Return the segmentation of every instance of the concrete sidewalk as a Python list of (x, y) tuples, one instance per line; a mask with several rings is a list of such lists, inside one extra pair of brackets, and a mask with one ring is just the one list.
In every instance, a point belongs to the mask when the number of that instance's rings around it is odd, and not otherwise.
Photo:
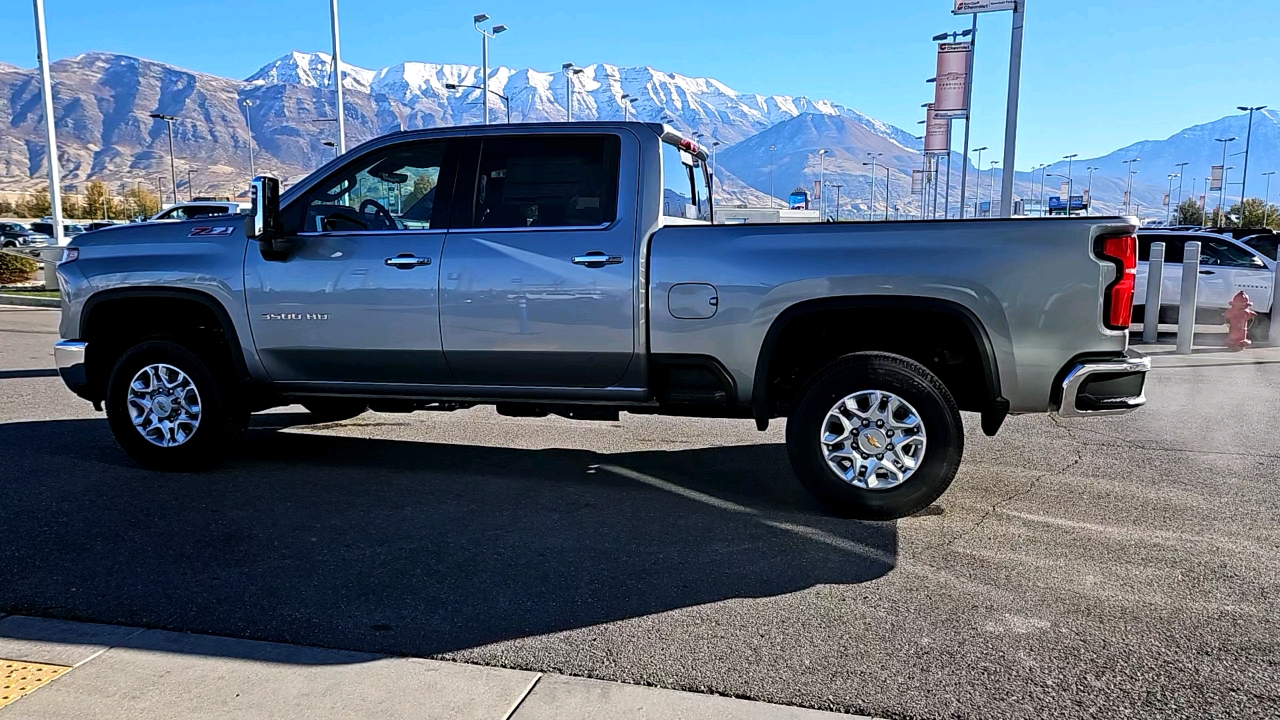
[(0, 701), (0, 720), (121, 719), (180, 718), (190, 720), (237, 718), (306, 719), (423, 718), (517, 720), (610, 718), (620, 720), (651, 718), (751, 720), (761, 719), (812, 720), (850, 716), (723, 697), (541, 673), (414, 658), (407, 658), (135, 628), (16, 616), (0, 619), (0, 672), (8, 665), (13, 675), (0, 686), (0, 698), (19, 694), (28, 677), (48, 666), (51, 679), (18, 698)]

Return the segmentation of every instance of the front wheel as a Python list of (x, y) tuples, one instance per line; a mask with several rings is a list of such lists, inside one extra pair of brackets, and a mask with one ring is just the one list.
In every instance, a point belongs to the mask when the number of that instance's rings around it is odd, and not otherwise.
[(169, 341), (146, 341), (127, 351), (115, 365), (108, 382), (106, 405), (108, 423), (118, 443), (136, 461), (150, 469), (178, 471), (204, 470), (215, 466), (226, 456), (228, 448), (242, 427), (234, 398), (234, 385), (227, 370), (211, 366), (183, 345)]
[(891, 520), (915, 514), (936, 500), (952, 482), (961, 461), (964, 440), (962, 420), (952, 395), (937, 377), (925, 367), (905, 357), (883, 353), (856, 353), (839, 359), (817, 373), (805, 387), (789, 419), (786, 429), (788, 453), (793, 469), (806, 489), (837, 515), (868, 520)]

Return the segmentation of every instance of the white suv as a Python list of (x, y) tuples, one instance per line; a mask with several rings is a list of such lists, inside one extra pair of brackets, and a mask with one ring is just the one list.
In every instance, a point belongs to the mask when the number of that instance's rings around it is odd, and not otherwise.
[(1138, 234), (1139, 258), (1134, 298), (1135, 308), (1142, 308), (1145, 317), (1146, 284), (1151, 245), (1162, 241), (1165, 245), (1165, 260), (1162, 278), (1161, 301), (1161, 322), (1175, 322), (1181, 294), (1182, 260), (1186, 242), (1194, 240), (1201, 243), (1199, 279), (1197, 294), (1197, 321), (1207, 324), (1222, 324), (1222, 314), (1237, 292), (1244, 291), (1253, 302), (1255, 310), (1265, 317), (1255, 326), (1266, 326), (1276, 262), (1229, 236), (1200, 232), (1143, 231)]

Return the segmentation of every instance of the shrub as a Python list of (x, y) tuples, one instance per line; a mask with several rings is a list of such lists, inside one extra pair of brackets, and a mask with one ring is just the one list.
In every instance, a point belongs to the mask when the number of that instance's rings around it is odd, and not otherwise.
[(25, 282), (34, 278), (38, 268), (38, 263), (31, 259), (0, 251), (0, 284), (13, 284)]

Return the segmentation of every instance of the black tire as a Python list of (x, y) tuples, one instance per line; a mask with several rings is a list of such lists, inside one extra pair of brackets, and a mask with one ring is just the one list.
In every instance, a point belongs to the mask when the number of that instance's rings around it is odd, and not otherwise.
[[(933, 503), (950, 485), (959, 467), (963, 453), (964, 436), (962, 421), (954, 398), (938, 378), (922, 365), (905, 357), (884, 353), (867, 352), (845, 356), (822, 369), (806, 384), (788, 420), (786, 435), (789, 458), (794, 471), (805, 488), (836, 515), (869, 520), (890, 520), (912, 515)], [(829, 413), (841, 399), (869, 389), (891, 393), (910, 405), (918, 415), (925, 431), (925, 447), (919, 466), (898, 485), (885, 489), (871, 489), (855, 486), (841, 477), (828, 465), (820, 438)]]
[(336, 422), (342, 421), (356, 417), (368, 410), (368, 402), (363, 400), (334, 398), (332, 399), (315, 399), (306, 401), (301, 404), (315, 417), (315, 421), (319, 423)]
[[(237, 401), (234, 377), (229, 368), (214, 366), (177, 342), (165, 340), (151, 340), (140, 343), (123, 354), (109, 376), (105, 406), (109, 425), (118, 443), (131, 458), (149, 469), (172, 471), (198, 471), (216, 467), (224, 459), (247, 423), (247, 417)], [(162, 363), (177, 369), (187, 376), (195, 387), (199, 400), (199, 422), (182, 443), (164, 448), (150, 441), (134, 426), (129, 409), (130, 384), (143, 368)]]

